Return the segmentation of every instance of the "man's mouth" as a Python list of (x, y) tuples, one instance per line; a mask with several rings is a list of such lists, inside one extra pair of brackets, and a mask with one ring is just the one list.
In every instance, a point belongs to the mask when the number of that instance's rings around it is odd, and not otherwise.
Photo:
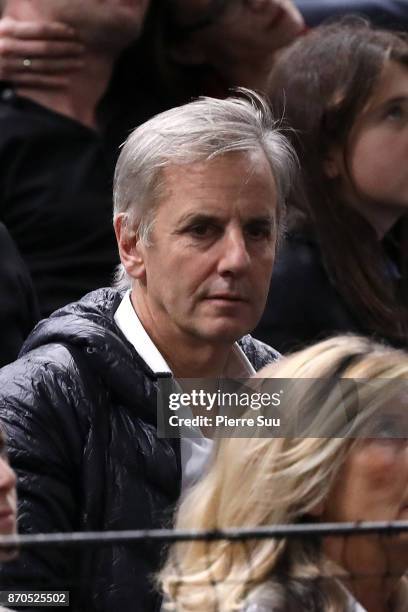
[(247, 301), (244, 297), (238, 294), (228, 293), (221, 293), (217, 294), (211, 295), (205, 299), (217, 301), (239, 302), (243, 302)]

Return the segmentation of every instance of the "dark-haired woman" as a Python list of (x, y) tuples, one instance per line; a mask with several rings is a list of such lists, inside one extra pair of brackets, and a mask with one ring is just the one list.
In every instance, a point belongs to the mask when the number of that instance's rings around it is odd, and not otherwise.
[(374, 29), (360, 19), (316, 28), (284, 53), (273, 71), (270, 84), (273, 106), (278, 114), (284, 112), (287, 124), (292, 128), (291, 138), (299, 156), (304, 185), (294, 191), (288, 206), (287, 236), (283, 243), (272, 278), (271, 293), (265, 314), (255, 334), (285, 352), (339, 332), (353, 331), (383, 339), (396, 345), (406, 345), (408, 339), (407, 276), (406, 271), (408, 251), (405, 220), (408, 212), (408, 40), (406, 36)]

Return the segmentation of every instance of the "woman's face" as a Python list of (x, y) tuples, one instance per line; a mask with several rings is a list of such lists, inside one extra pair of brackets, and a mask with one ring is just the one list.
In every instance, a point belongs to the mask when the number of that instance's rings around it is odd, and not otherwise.
[[(201, 63), (209, 64), (217, 69), (229, 83), (248, 87), (254, 86), (260, 78), (264, 86), (265, 73), (269, 74), (272, 60), (276, 51), (289, 44), (303, 31), (305, 26), (302, 16), (292, 0), (226, 0), (219, 2), (211, 0), (175, 0), (175, 7), (180, 6), (180, 13), (189, 12), (191, 24), (197, 20), (198, 15), (215, 15), (214, 21), (192, 33), (191, 42), (194, 52), (191, 56), (197, 56)], [(194, 7), (197, 16), (193, 18)], [(221, 10), (213, 11), (220, 6)]]
[[(374, 439), (359, 440), (351, 451), (326, 501), (322, 519), (329, 522), (384, 521), (408, 520), (408, 442), (407, 438), (386, 437)], [(396, 537), (363, 536), (344, 538), (334, 538), (328, 542), (328, 554), (352, 572), (369, 571), (384, 573), (392, 568), (394, 572), (403, 573), (408, 567), (408, 538), (404, 535)]]
[(403, 214), (408, 210), (408, 66), (389, 60), (385, 65), (377, 86), (365, 107), (355, 121), (351, 129), (345, 151), (343, 148), (335, 149), (330, 157), (328, 174), (333, 177), (339, 177), (347, 202), (359, 210), (382, 235)]

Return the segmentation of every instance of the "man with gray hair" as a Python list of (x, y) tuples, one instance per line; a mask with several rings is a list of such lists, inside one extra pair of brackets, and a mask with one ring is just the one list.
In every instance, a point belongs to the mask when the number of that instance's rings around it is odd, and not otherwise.
[[(260, 97), (250, 95), (224, 100), (205, 98), (156, 116), (135, 130), (123, 147), (116, 169), (114, 223), (122, 265), (118, 289), (104, 288), (57, 312), (39, 325), (26, 342), (21, 358), (0, 372), (0, 415), (8, 431), (11, 463), (19, 475), (20, 532), (54, 532), (159, 528), (181, 492), (199, 477), (212, 443), (204, 437), (178, 440), (158, 438), (156, 398), (158, 381), (164, 377), (246, 377), (277, 357), (276, 351), (246, 335), (254, 327), (262, 314), (268, 290), (285, 197), (293, 176), (294, 156), (286, 140), (276, 129), (269, 110)], [(59, 549), (22, 552), (18, 561), (3, 570), (2, 588), (21, 587), (71, 590), (72, 610), (129, 612), (154, 610), (159, 598), (148, 579), (158, 567), (161, 548), (150, 542), (136, 547), (123, 545), (89, 550)]]

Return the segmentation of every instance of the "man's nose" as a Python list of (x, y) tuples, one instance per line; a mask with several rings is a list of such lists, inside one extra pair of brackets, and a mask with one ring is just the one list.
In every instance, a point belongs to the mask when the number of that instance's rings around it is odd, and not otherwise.
[(232, 229), (226, 232), (221, 244), (221, 251), (219, 259), (219, 273), (223, 275), (227, 274), (235, 275), (245, 272), (249, 267), (251, 260), (243, 233), (241, 229)]
[(0, 490), (10, 490), (16, 486), (16, 477), (15, 473), (10, 466), (6, 458), (0, 456)]

